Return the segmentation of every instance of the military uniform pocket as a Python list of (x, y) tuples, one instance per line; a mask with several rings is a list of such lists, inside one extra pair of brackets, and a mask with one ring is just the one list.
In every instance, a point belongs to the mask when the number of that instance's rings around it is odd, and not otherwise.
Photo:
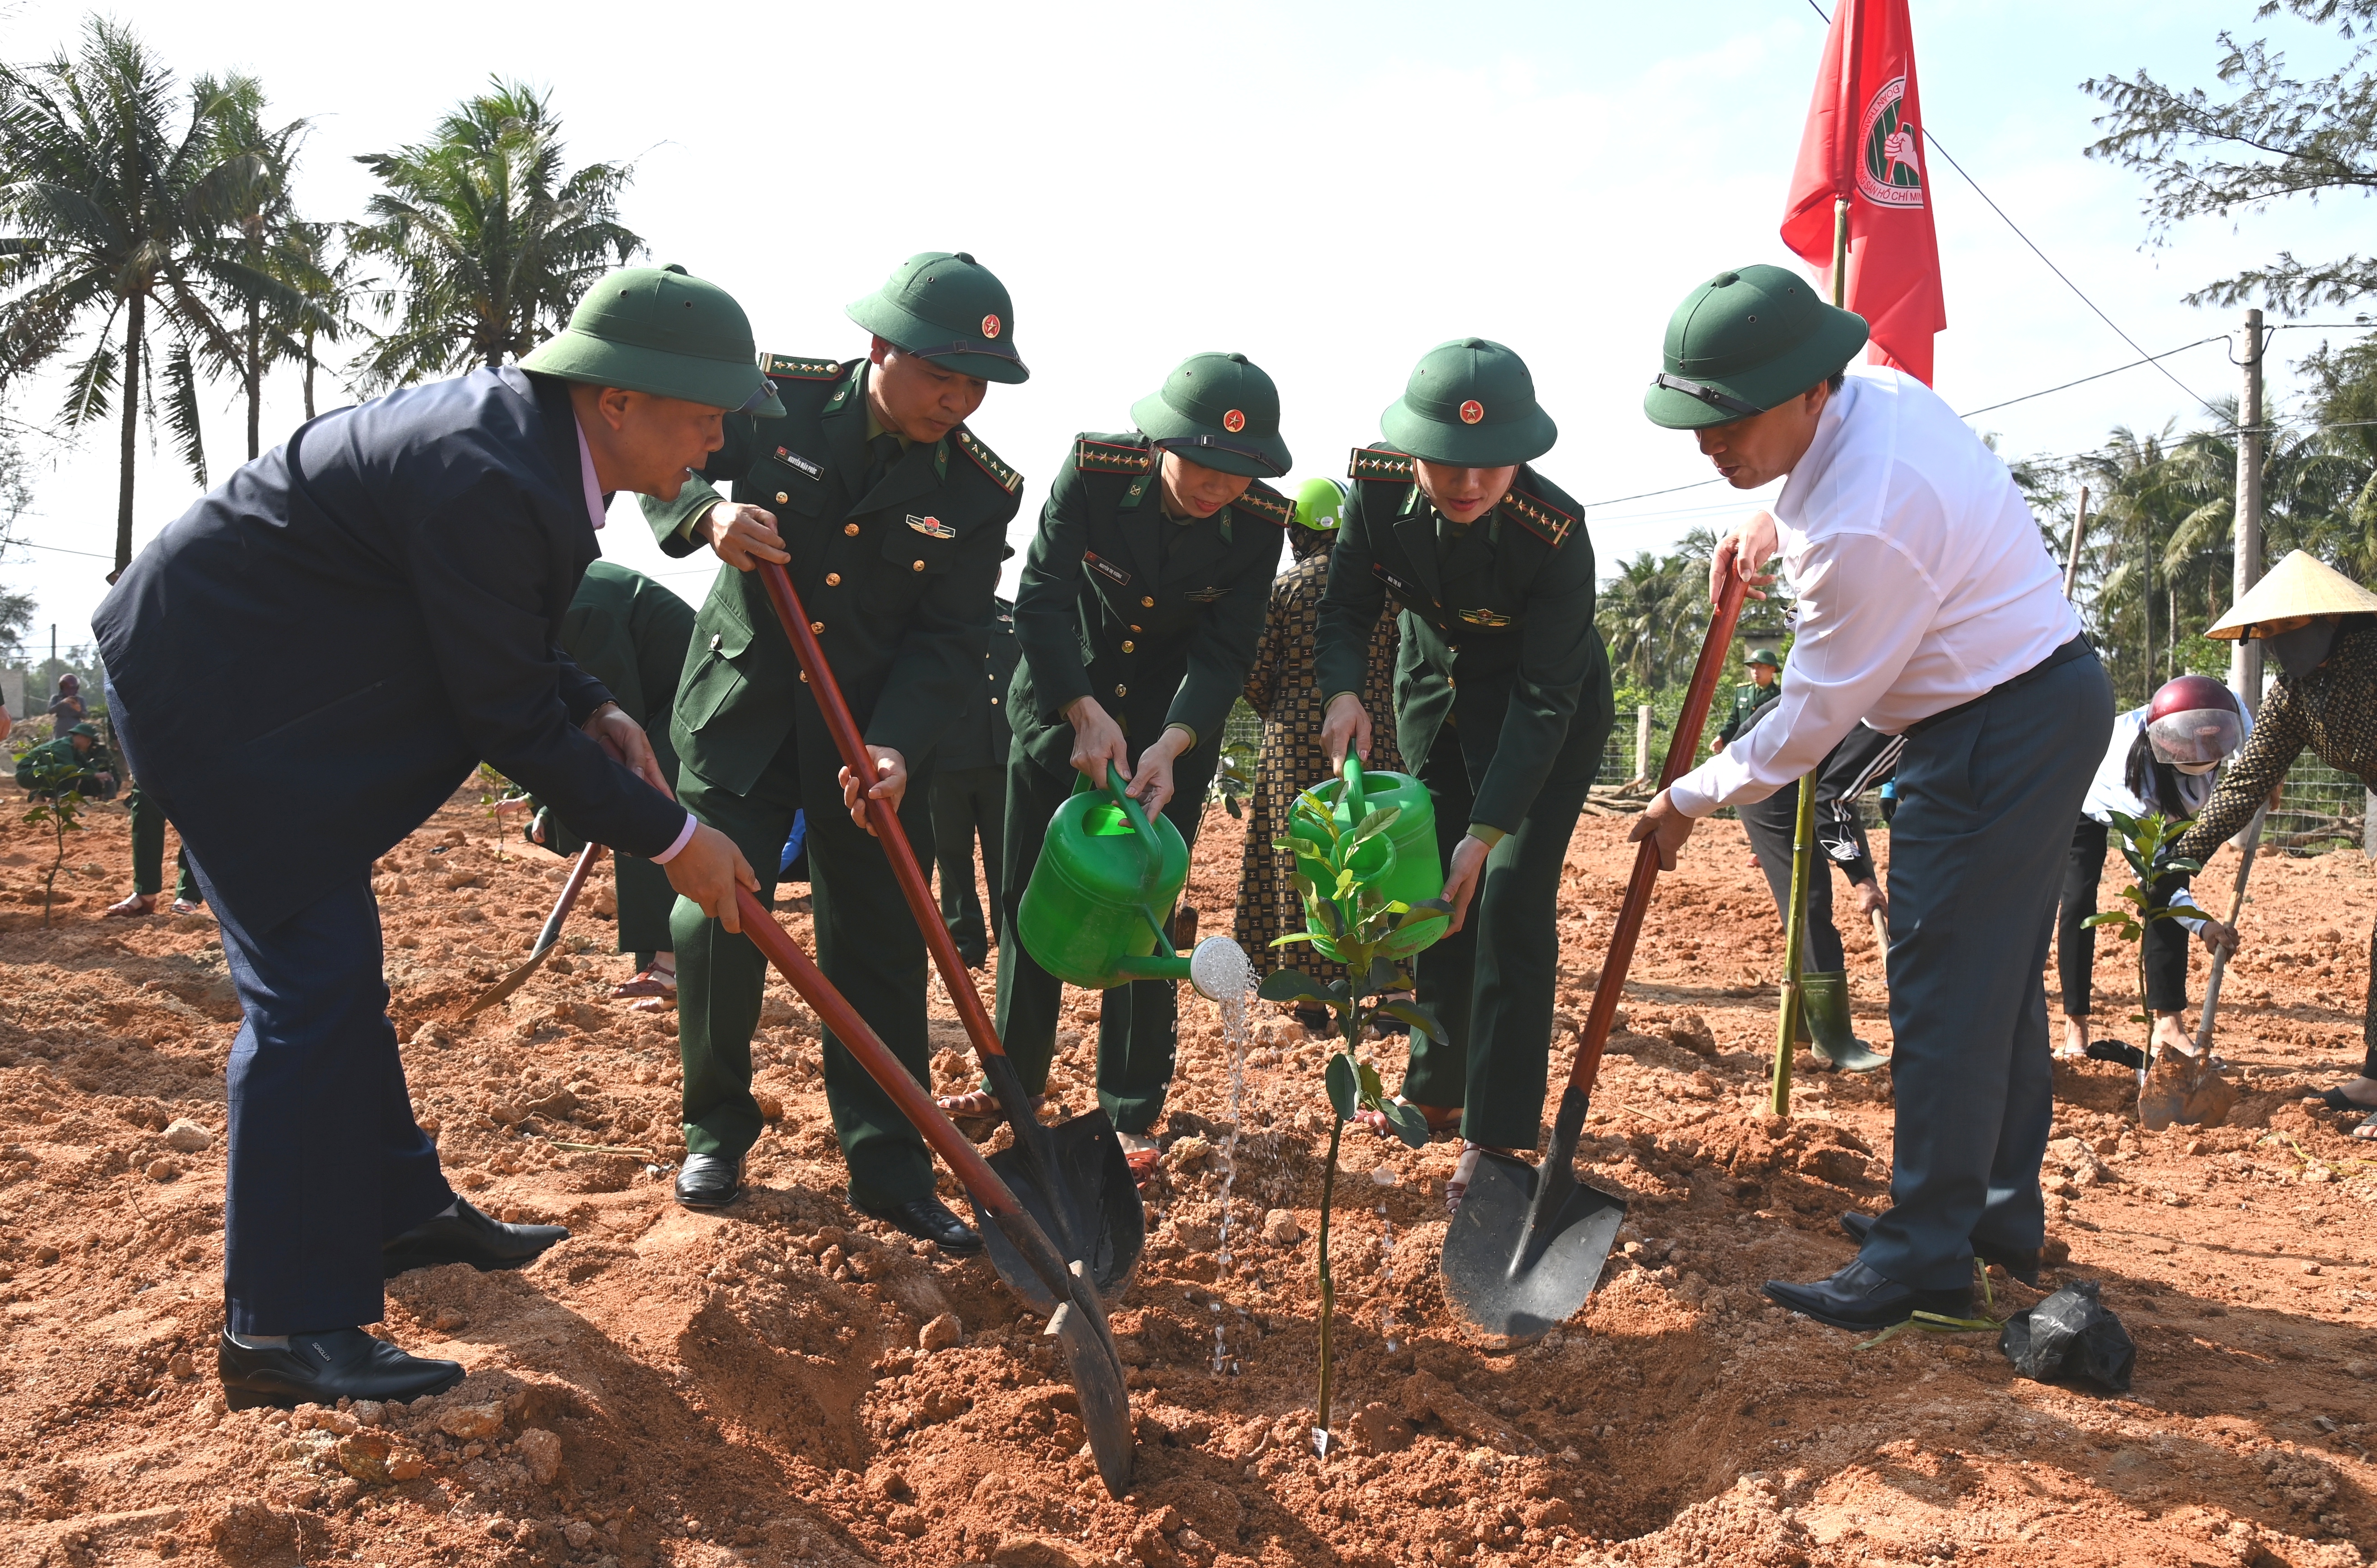
[(676, 719), (687, 732), (698, 733), (730, 703), (747, 682), (738, 662), (747, 654), (753, 638), (750, 630), (736, 621), (721, 616), (708, 624), (706, 637), (699, 627), (696, 636), (697, 656), (687, 668), (675, 702)]
[(902, 615), (920, 599), (929, 585), (950, 569), (956, 556), (958, 543), (955, 529), (934, 516), (901, 514), (901, 526), (886, 528), (880, 565), (868, 574), (860, 594), (861, 607), (871, 615)]

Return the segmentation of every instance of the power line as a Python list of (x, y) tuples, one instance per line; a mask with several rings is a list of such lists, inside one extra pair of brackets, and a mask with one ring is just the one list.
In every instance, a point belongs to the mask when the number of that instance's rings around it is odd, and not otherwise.
[(2151, 356), (2057, 386), (1963, 412), (1957, 417), (1967, 420), (1980, 413), (1991, 411), (2046, 396), (2161, 360), (2208, 343), (2226, 340), (2226, 335), (2213, 335), (2158, 355)]
[[(2155, 359), (2085, 294), (2036, 244), (1953, 158), (1927, 123), (1919, 128), (1927, 142), (1936, 148), (1960, 175), (2054, 275), (2124, 342), (2150, 362)], [(2217, 417), (2217, 410), (2176, 377), (2168, 368), (2157, 363), (2156, 370), (2194, 401)], [(1808, 0), (1811, 9), (1830, 27), (1830, 18), (1816, 0)]]

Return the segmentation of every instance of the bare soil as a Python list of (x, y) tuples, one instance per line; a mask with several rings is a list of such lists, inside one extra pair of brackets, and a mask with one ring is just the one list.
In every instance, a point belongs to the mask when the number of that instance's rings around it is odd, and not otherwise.
[[(1449, 1317), (1435, 1270), (1452, 1146), (1412, 1151), (1349, 1134), (1339, 1190), (1341, 1446), (1315, 1457), (1313, 1240), (1327, 1127), (1317, 1045), (1282, 1017), (1264, 1020), (1238, 1112), (1226, 1273), (1220, 1265), (1228, 1067), (1212, 1009), (1189, 997), (1145, 1265), (1116, 1311), (1143, 1440), (1131, 1497), (1105, 1497), (1056, 1362), (985, 1264), (936, 1257), (849, 1210), (819, 1086), (815, 1020), (779, 989), (755, 1055), (775, 1120), (754, 1157), (755, 1195), (716, 1217), (673, 1205), (675, 1023), (606, 1000), (627, 968), (589, 899), (576, 955), (467, 1028), (439, 1022), (524, 951), (563, 875), (562, 862), (499, 833), (466, 794), (388, 858), (379, 873), (391, 988), (417, 1111), (472, 1200), (499, 1214), (567, 1223), (573, 1237), (518, 1274), (420, 1271), (389, 1284), (387, 1336), (471, 1368), (458, 1390), (412, 1408), (227, 1413), (210, 1368), (220, 1311), (222, 1067), (239, 1016), (209, 919), (98, 920), (129, 883), (124, 814), (107, 806), (71, 841), (54, 928), (37, 907), (48, 844), (29, 828), (0, 831), (0, 1563), (845, 1563), (1275, 1568), (1290, 1564), (2360, 1564), (2377, 1535), (2368, 1451), (2377, 1365), (2377, 1164), (2300, 1095), (2357, 1068), (2371, 875), (2359, 856), (2264, 861), (2219, 1037), (2245, 1093), (2228, 1127), (2140, 1134), (2130, 1073), (2096, 1063), (2059, 1066), (2051, 1236), (2070, 1251), (2049, 1282), (2096, 1279), (2140, 1348), (2131, 1396), (2018, 1380), (1989, 1336), (1903, 1336), (1875, 1348), (1763, 1305), (1761, 1280), (1821, 1277), (1849, 1257), (1837, 1213), (1884, 1207), (1893, 1128), (1888, 1081), (1800, 1075), (1787, 1122), (1765, 1105), (1781, 936), (1738, 828), (1709, 828), (1659, 889), (1583, 1155), (1632, 1216), (1601, 1289), (1564, 1332), (1516, 1352), (1465, 1335)], [(1620, 821), (1587, 818), (1569, 853), (1562, 1030), (1582, 1019), (1629, 861)], [(1217, 810), (1200, 841), (1190, 900), (1224, 930), (1240, 835)], [(1093, 996), (1077, 995), (1056, 1087), (1075, 1111), (1089, 1104)], [(1889, 1039), (1871, 934), (1845, 932), (1860, 1033)], [(2126, 948), (2101, 944), (2099, 1032), (2132, 1041)], [(953, 1015), (937, 991), (940, 1086), (970, 1082)], [(1998, 1313), (2039, 1298), (1998, 1277)], [(2225, 850), (2203, 882), (2225, 889), (2234, 862)]]

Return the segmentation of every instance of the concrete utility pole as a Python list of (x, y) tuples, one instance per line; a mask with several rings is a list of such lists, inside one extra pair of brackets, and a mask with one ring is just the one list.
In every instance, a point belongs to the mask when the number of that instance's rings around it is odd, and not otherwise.
[[(2263, 388), (2264, 315), (2259, 309), (2245, 311), (2239, 422), (2233, 546), (2232, 605), (2257, 583), (2263, 572)], [(2250, 715), (2257, 716), (2263, 683), (2262, 655), (2259, 642), (2241, 638), (2232, 644), (2230, 684)]]
[(2079, 491), (2064, 581), (2064, 591), (2068, 601), (2074, 600), (2077, 577), (2087, 521), (2087, 511), (2090, 491), (2084, 483)]
[(1648, 763), (1654, 718), (1653, 705), (1644, 704), (1638, 707), (1634, 753), (1634, 777), (1638, 779), (1649, 779), (1654, 776)]

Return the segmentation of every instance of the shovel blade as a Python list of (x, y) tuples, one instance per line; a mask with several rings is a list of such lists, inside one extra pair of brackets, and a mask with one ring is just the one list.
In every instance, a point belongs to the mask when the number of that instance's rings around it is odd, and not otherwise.
[[(1523, 1161), (1481, 1152), (1464, 1199), (1449, 1226), (1439, 1263), (1449, 1300), (1468, 1322), (1484, 1331), (1523, 1342), (1537, 1339), (1577, 1312), (1595, 1287), (1626, 1213), (1624, 1200), (1575, 1182), (1569, 1172), (1546, 1173)], [(1535, 1212), (1538, 1182), (1548, 1179), (1554, 1185), (1543, 1213)]]
[[(1053, 1191), (1022, 1150), (1011, 1146), (987, 1160), (1030, 1216), (1067, 1255), (1067, 1262), (1082, 1264), (1101, 1297), (1113, 1297), (1129, 1282), (1144, 1245), (1144, 1213), (1135, 1182), (1108, 1116), (1099, 1108), (1045, 1131), (1054, 1169)], [(1002, 1279), (1038, 1312), (1052, 1312), (1058, 1303), (1043, 1280), (976, 1203), (976, 1218), (993, 1264)], [(1080, 1238), (1079, 1257), (1065, 1241), (1068, 1237)]]
[(1057, 1339), (1078, 1398), (1086, 1438), (1110, 1496), (1119, 1502), (1129, 1491), (1135, 1468), (1135, 1437), (1123, 1370), (1094, 1294), (1081, 1289), (1081, 1265), (1077, 1264), (1072, 1299), (1057, 1306), (1045, 1332)]

